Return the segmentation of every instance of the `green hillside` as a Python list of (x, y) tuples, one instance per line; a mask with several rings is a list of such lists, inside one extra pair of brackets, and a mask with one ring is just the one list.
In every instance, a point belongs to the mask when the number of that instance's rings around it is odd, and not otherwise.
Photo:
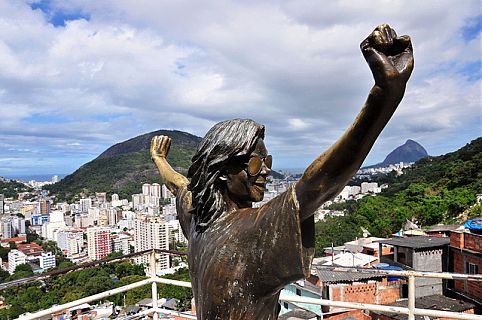
[(373, 236), (386, 237), (398, 231), (406, 220), (415, 219), (420, 226), (429, 226), (440, 223), (451, 223), (462, 222), (468, 218), (482, 215), (482, 204), (476, 204), (476, 195), (482, 193), (482, 138), (478, 138), (457, 151), (440, 156), (424, 158), (418, 161), (410, 168), (405, 169), (403, 175), (397, 177), (393, 174), (378, 178), (378, 182), (386, 182), (390, 185), (385, 191), (378, 195), (365, 197), (359, 201), (349, 201), (345, 203), (332, 205), (332, 209), (344, 209), (348, 214), (344, 217), (336, 217), (317, 224), (317, 254), (321, 253), (323, 247), (330, 246), (332, 241), (337, 245), (361, 235), (360, 226), (365, 227)]
[(97, 158), (82, 166), (72, 174), (67, 176), (58, 183), (45, 187), (60, 200), (73, 200), (81, 194), (88, 195), (97, 192), (117, 193), (122, 198), (128, 198), (133, 194), (141, 192), (141, 184), (146, 183), (161, 183), (159, 174), (149, 155), (149, 146), (151, 138), (155, 135), (167, 135), (173, 139), (168, 159), (170, 164), (178, 171), (185, 173), (191, 162), (192, 157), (201, 138), (184, 132), (160, 130), (139, 136), (117, 144), (109, 148)]
[[(150, 141), (154, 135), (166, 135), (172, 138), (172, 142), (168, 158), (169, 163), (179, 172), (187, 175), (187, 170), (191, 164), (191, 159), (195, 152), (201, 138), (185, 132), (161, 130), (139, 136), (111, 146), (94, 160), (82, 166), (72, 174), (67, 176), (58, 183), (44, 187), (55, 195), (59, 201), (72, 201), (79, 198), (82, 194), (86, 196), (98, 192), (117, 193), (122, 198), (129, 198), (133, 194), (140, 193), (142, 183), (162, 183), (157, 169), (150, 158), (149, 151)], [(283, 176), (273, 170), (271, 174), (274, 178), (283, 178)]]
[(2, 194), (7, 198), (17, 198), (19, 193), (25, 192), (32, 191), (32, 188), (28, 187), (24, 184), (20, 182), (13, 180), (7, 180), (1, 177), (0, 178), (0, 194)]

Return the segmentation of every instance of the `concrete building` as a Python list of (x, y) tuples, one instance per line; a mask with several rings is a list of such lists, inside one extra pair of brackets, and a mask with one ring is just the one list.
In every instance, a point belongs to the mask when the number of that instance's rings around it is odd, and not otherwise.
[(0, 223), (1, 227), (2, 239), (12, 238), (13, 237), (13, 233), (12, 222), (8, 217), (5, 217), (1, 219)]
[(35, 214), (31, 215), (31, 225), (42, 225), (46, 223), (50, 220), (50, 215), (48, 214)]
[(112, 244), (111, 233), (110, 229), (98, 227), (92, 227), (87, 229), (87, 241), (88, 255), (91, 260), (99, 260), (103, 258), (112, 253)]
[(62, 230), (58, 233), (57, 238), (57, 244), (59, 248), (63, 251), (65, 255), (70, 256), (80, 253), (84, 247), (83, 231), (78, 229), (65, 229), (67, 230)]
[(107, 196), (105, 192), (96, 192), (95, 195), (97, 202), (99, 205), (104, 204), (107, 202)]
[(142, 194), (135, 194), (133, 195), (132, 196), (132, 201), (133, 205), (132, 206), (134, 210), (141, 210), (143, 209), (144, 199), (144, 195)]
[(361, 185), (361, 193), (365, 194), (368, 193), (379, 193), (380, 191), (379, 186), (378, 188), (378, 183), (374, 182), (362, 182)]
[(50, 200), (45, 199), (41, 199), (39, 202), (39, 211), (37, 211), (41, 214), (49, 214), (51, 210), (51, 207)]
[[(448, 271), (447, 260), (448, 262), (448, 246), (450, 242), (449, 238), (440, 237), (414, 236), (415, 237), (398, 238), (394, 238), (390, 240), (385, 240), (377, 241), (379, 244), (379, 252), (383, 252), (382, 245), (388, 245), (393, 247), (393, 255), (382, 257), (379, 253), (379, 261), (391, 264), (398, 264), (420, 271), (441, 272)], [(417, 278), (415, 283), (416, 287), (415, 294), (416, 298), (436, 294), (443, 295), (443, 285), (441, 279), (423, 278)]]
[[(169, 250), (169, 224), (159, 217), (145, 215), (139, 214), (135, 222), (135, 251), (137, 252), (150, 249), (160, 249)], [(170, 267), (169, 259), (169, 255), (160, 254), (157, 258), (158, 260), (156, 272)], [(147, 255), (135, 258), (138, 264), (144, 263), (147, 267), (149, 264), (149, 256)]]
[(80, 211), (83, 213), (87, 213), (89, 208), (92, 206), (92, 200), (89, 198), (82, 198), (84, 199), (80, 199)]
[(169, 199), (174, 197), (174, 196), (170, 191), (164, 183), (161, 188), (161, 197), (164, 199)]
[(181, 228), (179, 220), (171, 220), (167, 223), (169, 224), (170, 234), (170, 239), (171, 243), (175, 242), (179, 242), (185, 244), (189, 243), (187, 239), (184, 235)]
[(23, 253), (17, 250), (11, 250), (8, 254), (8, 271), (11, 275), (12, 274), (14, 273), (17, 266), (21, 264), (25, 264), (27, 256)]
[(55, 255), (50, 252), (43, 252), (40, 257), (39, 260), (39, 266), (44, 270), (57, 267), (56, 266), (56, 262)]
[(112, 251), (115, 252), (120, 252), (124, 255), (128, 254), (130, 253), (130, 249), (129, 242), (130, 238), (128, 235), (124, 234), (120, 234), (112, 235), (111, 240), (112, 238)]
[(4, 194), (0, 194), (0, 214), (4, 214), (4, 209), (5, 201)]

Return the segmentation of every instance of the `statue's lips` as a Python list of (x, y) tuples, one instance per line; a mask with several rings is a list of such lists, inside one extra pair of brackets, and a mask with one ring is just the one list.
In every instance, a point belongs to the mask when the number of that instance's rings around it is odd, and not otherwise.
[(265, 180), (258, 180), (253, 183), (253, 184), (259, 187), (264, 188), (265, 188), (266, 182)]

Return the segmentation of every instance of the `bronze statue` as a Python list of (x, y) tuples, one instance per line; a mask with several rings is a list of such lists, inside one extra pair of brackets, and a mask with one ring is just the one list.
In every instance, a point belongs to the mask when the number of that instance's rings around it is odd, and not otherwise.
[(389, 120), (403, 97), (406, 85), (413, 68), (413, 59), (411, 42), (408, 36), (399, 36), (386, 24), (377, 27), (361, 44), (361, 50), (373, 74), (375, 84), (371, 90), (364, 106), (354, 122), (338, 141), (322, 154), (308, 167), (299, 181), (291, 186), (287, 191), (258, 208), (252, 208), (252, 203), (263, 199), (267, 176), (271, 170), (271, 158), (264, 144), (264, 126), (250, 120), (231, 120), (218, 123), (206, 134), (193, 158), (187, 178), (173, 170), (166, 160), (171, 141), (167, 136), (153, 137), (151, 145), (151, 155), (165, 183), (177, 198), (177, 211), (183, 231), (189, 241), (189, 265), (198, 319), (220, 320), (235, 319), (276, 319), (278, 315), (278, 299), (280, 290), (286, 285), (309, 275), (314, 249), (314, 223), (313, 212), (326, 201), (337, 195), (359, 168), (378, 136)]

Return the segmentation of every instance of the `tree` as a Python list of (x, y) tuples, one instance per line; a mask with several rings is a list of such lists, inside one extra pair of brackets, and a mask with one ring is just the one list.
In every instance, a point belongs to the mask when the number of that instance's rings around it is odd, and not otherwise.
[(0, 258), (4, 261), (8, 259), (8, 254), (10, 251), (10, 249), (9, 248), (5, 248), (0, 246)]
[(31, 266), (29, 264), (25, 263), (24, 264), (20, 264), (17, 266), (16, 267), (14, 272), (24, 271), (31, 272), (32, 272), (33, 275), (33, 270)]
[(36, 233), (32, 232), (28, 232), (26, 236), (26, 241), (27, 243), (31, 243), (39, 239), (39, 235)]
[(9, 241), (8, 244), (9, 244), (9, 248), (13, 250), (13, 249), (17, 249), (17, 246), (15, 242), (13, 241)]
[(2, 283), (6, 281), (9, 277), (10, 276), (9, 272), (6, 271), (2, 269), (0, 269), (0, 283)]
[(354, 240), (356, 237), (361, 235), (361, 231), (360, 227), (355, 224), (347, 217), (327, 217), (324, 221), (320, 221), (316, 223), (315, 228), (316, 232), (315, 251), (315, 256), (322, 256), (324, 249), (332, 244), (336, 246), (341, 245), (348, 241)]

